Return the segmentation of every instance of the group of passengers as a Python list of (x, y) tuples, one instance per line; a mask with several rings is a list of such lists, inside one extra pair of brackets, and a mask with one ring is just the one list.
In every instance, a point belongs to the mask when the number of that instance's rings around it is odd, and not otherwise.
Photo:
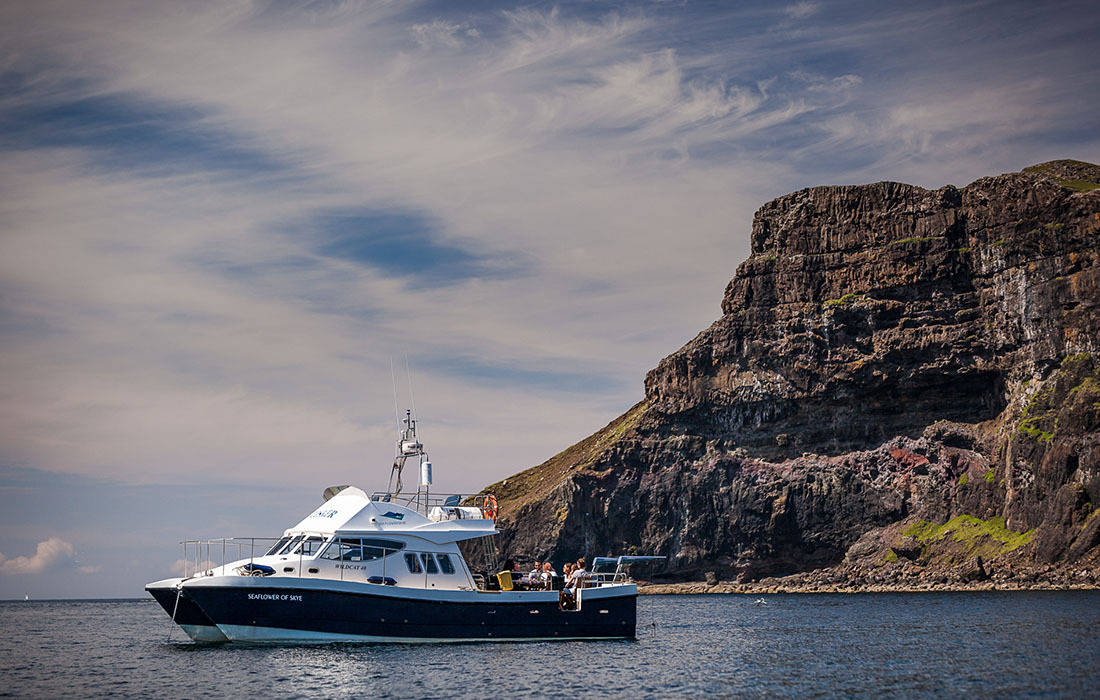
[(592, 577), (586, 569), (586, 559), (582, 557), (575, 562), (565, 562), (560, 576), (550, 561), (541, 562), (536, 559), (532, 568), (527, 573), (521, 573), (518, 565), (511, 558), (504, 563), (504, 570), (509, 572), (515, 584), (522, 589), (531, 590), (552, 590), (560, 587), (571, 593), (578, 587), (583, 588), (587, 585), (586, 581)]

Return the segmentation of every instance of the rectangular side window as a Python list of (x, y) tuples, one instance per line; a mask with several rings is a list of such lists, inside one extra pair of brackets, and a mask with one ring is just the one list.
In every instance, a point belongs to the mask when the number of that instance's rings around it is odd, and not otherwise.
[(363, 560), (363, 551), (360, 547), (360, 540), (350, 540), (345, 545), (347, 549), (344, 555), (344, 561), (354, 561), (358, 562)]
[(429, 574), (438, 574), (438, 569), (434, 558), (431, 554), (425, 553), (421, 555), (426, 569)]
[(382, 539), (368, 538), (363, 540), (364, 552), (364, 560), (370, 560), (380, 558), (394, 553), (404, 548), (404, 543), (399, 541)]
[(335, 560), (341, 560), (345, 552), (345, 545), (340, 539), (334, 539), (321, 555), (321, 558)]
[(446, 554), (437, 554), (436, 556), (442, 573), (449, 575), (455, 573), (455, 569), (448, 555)]
[(325, 550), (321, 556), (322, 558), (343, 561), (361, 561), (361, 551), (358, 539), (341, 539), (333, 541)]
[(406, 553), (404, 558), (408, 569), (411, 573), (422, 573), (422, 570), (419, 559), (415, 553)]

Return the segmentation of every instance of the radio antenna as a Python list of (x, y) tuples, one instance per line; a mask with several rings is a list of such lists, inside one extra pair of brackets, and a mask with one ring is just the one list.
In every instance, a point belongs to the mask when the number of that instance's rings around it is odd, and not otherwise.
[(415, 405), (415, 401), (411, 379), (411, 372), (407, 352), (404, 356), (406, 367), (407, 379), (409, 387), (410, 397), (410, 405), (413, 417), (418, 419), (418, 416)]
[(390, 357), (391, 379), (393, 390), (395, 413), (395, 421), (398, 432), (400, 433), (401, 429), (401, 422), (399, 412), (399, 405), (396, 384), (395, 374), (392, 355)]

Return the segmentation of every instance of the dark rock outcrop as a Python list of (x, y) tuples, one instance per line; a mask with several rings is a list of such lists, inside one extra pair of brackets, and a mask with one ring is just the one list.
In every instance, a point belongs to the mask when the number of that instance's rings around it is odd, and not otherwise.
[[(505, 544), (509, 550), (559, 558), (633, 552), (666, 554), (668, 560), (641, 573), (651, 578), (701, 579), (706, 572), (741, 581), (834, 567), (838, 576), (880, 576), (891, 567), (935, 563), (936, 577), (952, 565), (966, 567), (960, 576), (985, 579), (1001, 558), (1066, 566), (1100, 557), (1100, 352), (1100, 167), (1074, 161), (1059, 161), (934, 192), (898, 183), (810, 188), (775, 199), (755, 213), (751, 254), (727, 286), (720, 319), (646, 375), (644, 400), (610, 425), (546, 463), (489, 487), (501, 498)], [(972, 547), (952, 550), (944, 538), (918, 543), (902, 534), (902, 525), (944, 525), (961, 516), (985, 524)]]

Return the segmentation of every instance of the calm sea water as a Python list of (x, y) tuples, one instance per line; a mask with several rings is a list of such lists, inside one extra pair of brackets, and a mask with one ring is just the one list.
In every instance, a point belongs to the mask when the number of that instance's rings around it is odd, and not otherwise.
[(648, 596), (639, 598), (639, 638), (635, 641), (435, 645), (212, 646), (191, 644), (153, 601), (0, 602), (0, 697), (267, 698), (802, 698), (825, 697), (923, 698), (1100, 698), (1100, 591), (1077, 592), (825, 595), (773, 595), (762, 606), (745, 596)]

